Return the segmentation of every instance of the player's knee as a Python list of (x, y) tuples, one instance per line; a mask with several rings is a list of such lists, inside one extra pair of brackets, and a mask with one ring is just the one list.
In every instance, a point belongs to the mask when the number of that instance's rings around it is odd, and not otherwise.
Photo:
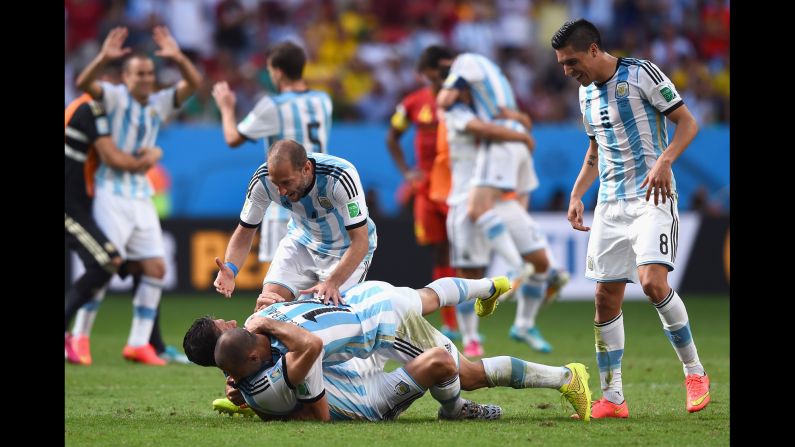
[(165, 262), (161, 259), (151, 261), (144, 264), (143, 271), (144, 275), (154, 278), (160, 279), (164, 279), (166, 270)]
[(427, 351), (431, 356), (430, 362), (432, 370), (438, 373), (440, 377), (445, 378), (457, 374), (457, 369), (456, 364), (452, 356), (443, 348), (439, 347), (435, 347), (428, 351)]
[(670, 287), (664, 282), (650, 279), (645, 281), (641, 280), (641, 285), (644, 292), (651, 302), (655, 303), (660, 301), (666, 297), (670, 290)]
[(540, 255), (542, 256), (537, 256), (532, 259), (531, 262), (533, 264), (536, 273), (543, 273), (547, 272), (550, 266), (549, 259), (544, 255)]

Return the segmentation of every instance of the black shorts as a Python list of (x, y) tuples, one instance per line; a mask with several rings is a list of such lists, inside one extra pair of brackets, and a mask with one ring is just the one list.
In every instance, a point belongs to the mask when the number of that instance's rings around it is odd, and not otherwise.
[(97, 224), (90, 213), (65, 211), (65, 239), (68, 247), (76, 251), (87, 269), (90, 265), (97, 265), (107, 268), (110, 264), (113, 257), (120, 256), (116, 248), (99, 228)]

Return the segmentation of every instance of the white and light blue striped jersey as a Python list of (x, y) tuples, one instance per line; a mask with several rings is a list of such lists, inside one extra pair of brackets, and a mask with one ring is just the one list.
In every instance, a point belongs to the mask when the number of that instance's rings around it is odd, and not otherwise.
[(308, 153), (327, 153), (329, 137), (332, 123), (332, 103), (330, 97), (324, 91), (308, 90), (303, 92), (286, 92), (273, 96), (267, 96), (260, 99), (252, 110), (237, 126), (238, 132), (246, 138), (252, 140), (264, 138), (265, 152), (276, 141), (284, 139), (292, 139), (302, 145)]
[(365, 200), (365, 194), (357, 171), (351, 163), (341, 158), (329, 155), (316, 153), (308, 156), (314, 167), (314, 177), (308, 193), (297, 202), (292, 202), (285, 196), (280, 196), (277, 187), (269, 180), (267, 162), (262, 164), (255, 172), (249, 184), (245, 202), (240, 215), (240, 224), (251, 229), (261, 223), (266, 209), (274, 201), (291, 212), (291, 219), (288, 225), (288, 236), (314, 252), (341, 258), (351, 242), (348, 230), (364, 225), (368, 225), (369, 248), (364, 260), (370, 260), (377, 244), (376, 226), (368, 216), (368, 210)]
[[(134, 155), (138, 153), (141, 147), (154, 147), (160, 126), (178, 110), (176, 106), (176, 91), (175, 87), (164, 89), (151, 95), (145, 105), (135, 101), (126, 86), (122, 84), (116, 85), (101, 81), (102, 91), (102, 103), (110, 120), (112, 140), (121, 151)], [(95, 175), (96, 188), (107, 190), (114, 194), (132, 198), (150, 198), (155, 191), (144, 173), (124, 171), (109, 167), (101, 161)]]
[[(252, 315), (249, 319), (255, 316), (270, 318), (298, 325), (322, 339), (324, 344), (323, 359), (323, 367), (341, 363), (355, 357), (366, 358), (378, 352), (393, 349), (395, 342), (398, 316), (393, 306), (392, 300), (397, 298), (395, 287), (387, 283), (379, 281), (367, 281), (347, 290), (343, 295), (346, 304), (338, 306), (324, 304), (318, 299), (307, 299), (276, 303)], [(288, 352), (286, 346), (276, 338), (271, 337), (271, 346), (274, 351), (283, 354)]]
[(296, 409), (301, 402), (310, 403), (322, 398), (325, 392), (321, 359), (317, 360), (310, 369), (305, 378), (297, 383), (289, 378), (285, 357), (281, 356), (274, 364), (268, 362), (258, 372), (241, 380), (237, 384), (238, 389), (248, 405), (252, 408), (263, 413), (274, 416), (286, 416)]
[(475, 109), (479, 117), (487, 121), (493, 120), (500, 112), (500, 108), (516, 109), (517, 105), (514, 93), (507, 79), (500, 69), (488, 59), (480, 55), (472, 53), (462, 53), (456, 57), (450, 69), (450, 73), (444, 82), (443, 88), (452, 88), (463, 89), (468, 87), (471, 91)]
[[(669, 144), (665, 116), (683, 104), (681, 97), (670, 80), (653, 63), (643, 60), (618, 58), (616, 73), (605, 83), (601, 85), (594, 83), (579, 89), (579, 98), (585, 131), (598, 145), (598, 165), (600, 180), (598, 202), (611, 201), (645, 196), (646, 188), (639, 187), (656, 161)], [(674, 179), (673, 190), (677, 189)]]
[(471, 107), (461, 102), (457, 102), (445, 112), (444, 118), (447, 131), (447, 139), (449, 151), (451, 178), (451, 187), (447, 199), (447, 204), (451, 206), (464, 202), (468, 197), (472, 182), (476, 163), (478, 146), (479, 142), (476, 137), (465, 130), (468, 123), (478, 118)]

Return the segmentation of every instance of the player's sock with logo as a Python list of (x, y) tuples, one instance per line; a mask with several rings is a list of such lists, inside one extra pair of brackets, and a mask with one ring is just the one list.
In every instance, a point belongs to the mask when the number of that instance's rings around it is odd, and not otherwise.
[(483, 214), (477, 219), (476, 224), (486, 236), (494, 250), (507, 261), (511, 268), (516, 272), (520, 271), (523, 265), (523, 260), (501, 217), (496, 213), (493, 208)]
[(131, 328), (127, 343), (129, 346), (136, 347), (148, 344), (161, 296), (162, 292), (162, 279), (142, 275), (140, 284), (133, 300), (134, 314)]
[(475, 279), (451, 278), (442, 278), (436, 280), (425, 286), (435, 291), (440, 299), (440, 306), (454, 306), (462, 302), (479, 298), (488, 298), (495, 290), (492, 282), (489, 278)]
[(655, 304), (657, 310), (663, 325), (664, 332), (670, 341), (680, 360), (682, 361), (685, 375), (694, 374), (705, 375), (704, 369), (700, 362), (695, 344), (693, 340), (686, 309), (684, 303), (676, 292), (672, 288), (667, 297), (659, 303)]
[(517, 305), (516, 315), (514, 325), (521, 334), (526, 330), (535, 327), (535, 320), (539, 310), (543, 302), (547, 286), (546, 282), (547, 276), (547, 272), (542, 273), (536, 273), (527, 278), (521, 285), (516, 293)]
[(107, 284), (98, 290), (91, 300), (80, 308), (76, 315), (72, 330), (72, 335), (77, 337), (82, 336), (89, 337), (100, 305), (105, 296)]
[(111, 280), (112, 274), (100, 266), (89, 267), (83, 275), (75, 281), (68, 293), (65, 308), (65, 331), (67, 331), (69, 323), (82, 306), (91, 301), (92, 297)]
[(597, 362), (599, 370), (600, 384), (604, 398), (617, 405), (624, 402), (623, 389), (621, 374), (621, 362), (623, 355), (625, 342), (623, 320), (623, 311), (618, 316), (606, 322), (600, 323), (594, 323), (595, 345)]
[(478, 325), (479, 321), (474, 309), (474, 302), (468, 301), (459, 304), (456, 308), (459, 328), (462, 336), (462, 342), (465, 347), (468, 343), (473, 340), (480, 342), (478, 334)]
[(500, 386), (516, 388), (549, 388), (558, 389), (571, 380), (571, 371), (564, 367), (556, 367), (529, 362), (517, 358), (506, 356), (482, 358), (486, 377), (490, 387)]

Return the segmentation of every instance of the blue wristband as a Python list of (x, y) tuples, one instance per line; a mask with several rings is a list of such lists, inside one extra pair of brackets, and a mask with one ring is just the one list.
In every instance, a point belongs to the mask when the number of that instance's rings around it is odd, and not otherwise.
[(228, 267), (232, 270), (235, 277), (238, 275), (239, 269), (239, 268), (232, 263), (230, 262), (226, 262), (224, 265)]

